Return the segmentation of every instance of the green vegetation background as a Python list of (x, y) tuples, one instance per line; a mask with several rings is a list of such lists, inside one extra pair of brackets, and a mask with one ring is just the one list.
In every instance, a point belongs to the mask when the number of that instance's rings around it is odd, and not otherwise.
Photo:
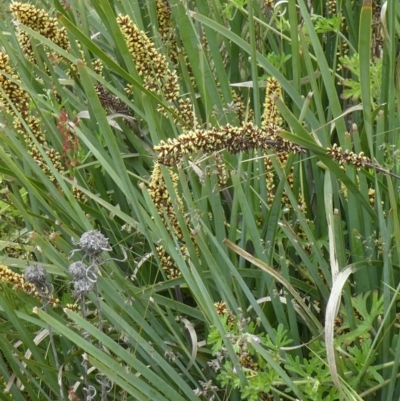
[[(399, 6), (397, 1), (293, 1), (283, 2), (242, 0), (42, 1), (27, 4), (2, 2), (0, 25), (0, 93), (1, 107), (0, 154), (1, 193), (0, 340), (0, 400), (358, 400), (394, 400), (400, 397), (399, 371), (400, 355), (398, 307), (400, 250), (398, 152), (399, 144), (398, 73)], [(99, 230), (110, 245), (93, 255), (83, 246), (82, 235)], [(87, 263), (88, 291), (83, 291), (69, 271), (70, 264), (81, 261)], [(40, 288), (23, 275), (27, 266), (40, 265), (46, 269), (48, 282)]]

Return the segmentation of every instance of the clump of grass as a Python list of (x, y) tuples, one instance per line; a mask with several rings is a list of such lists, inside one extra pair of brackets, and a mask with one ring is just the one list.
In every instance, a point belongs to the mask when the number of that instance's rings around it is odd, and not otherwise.
[[(284, 3), (239, 1), (184, 4), (162, 0), (139, 2), (121, 1), (117, 3), (68, 4), (51, 1), (44, 6), (14, 2), (1, 23), (0, 84), (3, 123), (0, 152), (1, 190), (17, 219), (12, 227), (2, 224), (0, 243), (7, 253), (11, 230), (26, 238), (30, 261), (4, 253), (1, 270), (0, 317), (8, 329), (0, 334), (0, 369), (4, 382), (0, 386), (6, 397), (17, 400), (96, 399), (225, 400), (238, 399), (365, 400), (398, 398), (398, 352), (396, 307), (398, 288), (399, 231), (396, 159), (398, 115), (395, 73), (396, 2), (388, 4), (381, 32), (370, 24), (378, 18), (380, 4), (364, 5), (301, 1)], [(17, 271), (29, 267), (25, 276)]]

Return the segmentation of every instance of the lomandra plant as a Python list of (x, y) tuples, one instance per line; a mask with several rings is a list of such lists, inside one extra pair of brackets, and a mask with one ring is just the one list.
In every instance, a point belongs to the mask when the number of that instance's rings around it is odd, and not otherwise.
[(2, 121), (0, 136), (1, 210), (5, 217), (1, 226), (0, 359), (0, 400), (347, 400), (398, 399), (400, 348), (397, 309), (400, 228), (398, 222), (398, 145), (397, 2), (275, 1), (228, 0), (223, 2), (170, 0), (81, 2), (71, 1), (4, 2), (0, 27), (0, 94)]

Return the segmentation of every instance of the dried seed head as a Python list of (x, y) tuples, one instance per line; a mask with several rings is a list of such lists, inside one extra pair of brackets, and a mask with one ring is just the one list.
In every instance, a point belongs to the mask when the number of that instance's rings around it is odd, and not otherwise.
[(79, 245), (83, 251), (92, 256), (96, 256), (100, 255), (104, 251), (109, 250), (108, 238), (107, 238), (101, 233), (97, 230), (93, 230), (83, 234), (80, 239)]
[(79, 296), (85, 295), (90, 292), (93, 288), (94, 283), (86, 279), (82, 279), (80, 280), (74, 281), (74, 288), (73, 295), (76, 297), (81, 297)]
[(31, 265), (26, 268), (25, 276), (25, 280), (29, 283), (35, 284), (34, 285), (38, 288), (42, 288), (46, 286), (47, 273), (43, 266), (39, 265)]
[(73, 278), (73, 281), (77, 281), (86, 278), (86, 274), (88, 267), (86, 264), (80, 261), (79, 261), (72, 263), (69, 267), (69, 272)]

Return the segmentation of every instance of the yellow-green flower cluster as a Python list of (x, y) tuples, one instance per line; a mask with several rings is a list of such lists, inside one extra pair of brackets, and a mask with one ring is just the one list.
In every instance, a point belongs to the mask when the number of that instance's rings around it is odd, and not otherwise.
[(178, 78), (176, 72), (169, 69), (166, 57), (158, 52), (154, 45), (143, 31), (139, 30), (137, 26), (133, 23), (129, 16), (118, 15), (117, 22), (125, 38), (129, 50), (135, 63), (138, 74), (142, 77), (145, 88), (158, 94), (162, 93), (167, 100), (174, 101), (179, 97), (179, 91)]
[[(37, 32), (65, 50), (68, 50), (69, 46), (69, 41), (66, 29), (63, 27), (59, 29), (57, 19), (49, 16), (45, 10), (39, 9), (32, 5), (33, 4), (16, 2), (11, 4), (10, 9), (14, 17), (18, 22), (27, 26)], [(22, 49), (29, 59), (34, 63), (34, 57), (31, 43), (31, 39), (28, 34), (21, 29), (18, 28), (18, 39)]]
[(159, 246), (155, 248), (162, 267), (168, 279), (172, 279), (180, 277), (182, 275), (177, 265), (172, 258), (165, 250), (164, 246)]
[[(13, 70), (9, 63), (9, 56), (0, 52), (0, 86), (3, 90), (5, 95), (0, 94), (0, 100), (4, 106), (6, 111), (14, 117), (13, 122), (14, 127), (19, 134), (23, 136), (29, 152), (31, 155), (41, 167), (44, 172), (48, 174), (50, 171), (44, 159), (32, 139), (28, 134), (23, 123), (27, 125), (40, 144), (46, 145), (46, 140), (41, 128), (39, 119), (31, 115), (29, 104), (29, 96), (27, 92), (23, 90), (18, 82), (19, 76), (13, 73)], [(58, 171), (63, 171), (63, 167), (60, 161), (61, 159), (60, 153), (50, 147), (46, 152), (48, 156)], [(49, 178), (54, 179), (54, 177), (51, 173)], [(15, 111), (20, 112), (20, 117)], [(10, 78), (7, 77), (3, 74), (7, 74)], [(9, 101), (6, 99), (8, 95)]]
[(252, 121), (254, 118), (254, 113), (252, 109), (247, 109), (245, 104), (243, 101), (242, 97), (233, 90), (231, 91), (233, 103), (231, 103), (233, 111), (237, 114), (238, 117), (240, 122), (247, 121)]
[(216, 311), (219, 316), (226, 316), (226, 323), (229, 324), (234, 324), (236, 320), (236, 317), (232, 314), (227, 305), (226, 302), (220, 301), (222, 302), (218, 302), (214, 303), (214, 307)]
[(220, 187), (224, 187), (227, 183), (228, 179), (228, 176), (223, 156), (218, 152), (214, 152), (213, 156), (215, 163), (216, 172), (218, 179), (218, 183)]
[(277, 97), (281, 97), (281, 87), (277, 80), (273, 77), (269, 77), (267, 80), (266, 95), (264, 105), (264, 110), (262, 118), (262, 122), (261, 127), (266, 128), (270, 126), (277, 126), (282, 127), (282, 119), (280, 115), (279, 111), (272, 97), (273, 95)]
[(336, 0), (328, 0), (327, 3), (327, 5), (328, 11), (331, 16), (335, 16), (337, 12), (337, 9)]
[(283, 125), (283, 121), (279, 111), (275, 103), (274, 98), (280, 98), (282, 95), (281, 87), (278, 81), (273, 77), (269, 77), (267, 81), (265, 102), (264, 105), (264, 110), (262, 118), (261, 128), (270, 132), (269, 139), (271, 143), (271, 147), (275, 150), (276, 153), (289, 152), (302, 153), (302, 148), (288, 141), (282, 139), (277, 133)]
[[(178, 239), (183, 240), (183, 235), (174, 208), (163, 177), (160, 164), (156, 163), (154, 167), (149, 188), (149, 194), (155, 205), (158, 213), (164, 224), (167, 228), (171, 227)], [(165, 272), (168, 279), (172, 279), (180, 276), (181, 274), (176, 264), (170, 255), (165, 250), (164, 246), (158, 246), (156, 250), (162, 267)], [(177, 188), (178, 178), (177, 174), (169, 171), (170, 176), (175, 192), (179, 208), (183, 211), (183, 204), (181, 199), (177, 194)], [(183, 245), (181, 249), (182, 253), (185, 254), (186, 245)], [(166, 223), (166, 217), (170, 221)]]
[(158, 162), (165, 165), (170, 166), (177, 164), (185, 155), (189, 155), (201, 151), (207, 154), (225, 150), (231, 153), (236, 153), (258, 148), (265, 150), (271, 147), (269, 139), (272, 135), (271, 128), (264, 130), (259, 128), (249, 121), (238, 127), (228, 124), (219, 128), (215, 127), (209, 130), (199, 129), (185, 133), (176, 138), (170, 138), (166, 141), (161, 141), (154, 149), (159, 153), (158, 158)]
[[(172, 108), (178, 116), (173, 115), (173, 120), (174, 124), (181, 126), (183, 131), (187, 131), (189, 129), (195, 129), (197, 125), (197, 120), (194, 112), (194, 108), (190, 98), (180, 98), (173, 104)], [(158, 105), (157, 110), (158, 112), (167, 117), (169, 117), (169, 113), (162, 107)]]
[[(27, 26), (44, 37), (50, 40), (64, 50), (68, 51), (70, 48), (70, 42), (65, 27), (59, 27), (57, 18), (50, 17), (46, 10), (36, 8), (33, 4), (16, 2), (11, 4), (10, 9), (16, 21)], [(25, 55), (32, 63), (36, 63), (32, 48), (31, 37), (22, 29), (18, 28), (17, 30), (18, 38), (21, 48)], [(101, 60), (95, 60), (92, 64), (94, 71), (99, 74), (101, 73), (103, 66)], [(55, 64), (59, 61), (59, 55), (54, 52), (50, 52), (49, 57), (52, 63)], [(67, 63), (74, 70), (76, 69), (75, 65), (70, 65), (69, 61), (61, 57), (61, 59)], [(84, 57), (83, 52), (81, 52), (82, 60)]]
[[(178, 239), (182, 239), (183, 237), (182, 231), (177, 218), (170, 195), (169, 194), (162, 172), (160, 163), (156, 163), (153, 170), (149, 187), (149, 193), (165, 226), (169, 227), (164, 217), (167, 216), (170, 224), (174, 233)], [(177, 174), (170, 171), (171, 180), (175, 189), (177, 188), (178, 178)], [(178, 195), (175, 196), (177, 200), (179, 209), (183, 209), (182, 201)]]
[[(15, 111), (11, 105), (13, 105), (23, 118), (27, 118), (30, 113), (29, 107), (30, 99), (28, 93), (22, 89), (18, 83), (19, 79), (18, 75), (15, 74), (9, 63), (9, 56), (4, 53), (0, 53), (0, 85), (6, 96), (0, 93), (0, 100), (2, 107), (10, 114), (14, 115)], [(8, 96), (9, 100), (6, 100)]]
[[(281, 87), (277, 80), (273, 77), (269, 77), (267, 81), (266, 94), (262, 119), (262, 129), (269, 129), (272, 133), (270, 140), (274, 142), (273, 147), (280, 163), (283, 168), (286, 166), (288, 158), (288, 152), (302, 152), (301, 148), (289, 142), (284, 140), (276, 134), (277, 127), (281, 127), (283, 123), (280, 113), (274, 102), (272, 96), (281, 97), (282, 95)], [(264, 162), (266, 175), (266, 184), (268, 197), (267, 202), (271, 204), (275, 194), (275, 186), (276, 174), (270, 157), (266, 157)], [(294, 170), (291, 168), (286, 178), (291, 188), (293, 187), (294, 179)], [(284, 193), (282, 197), (282, 202), (286, 207), (291, 208), (291, 204), (286, 193)], [(298, 205), (304, 209), (305, 206), (304, 199), (300, 193), (298, 200)]]
[[(176, 109), (178, 113), (180, 118), (185, 122), (185, 124), (193, 129), (195, 129), (197, 125), (197, 120), (195, 116), (194, 109), (193, 105), (190, 99), (191, 98), (179, 98), (177, 102), (178, 104)], [(177, 119), (173, 118), (175, 123), (179, 123)]]
[(168, 54), (168, 56), (174, 66), (177, 66), (179, 63), (179, 57), (185, 61), (186, 67), (190, 77), (191, 82), (194, 88), (196, 84), (192, 69), (190, 64), (188, 61), (186, 52), (184, 47), (179, 48), (176, 38), (174, 25), (172, 17), (171, 8), (168, 0), (157, 0), (156, 5), (158, 25), (158, 29), (161, 37), (162, 42), (163, 42)]
[(365, 167), (373, 167), (373, 163), (370, 159), (365, 156), (363, 152), (361, 152), (358, 154), (348, 150), (343, 151), (342, 148), (337, 146), (337, 144), (333, 144), (332, 147), (327, 149), (327, 153), (332, 159), (336, 161), (342, 166), (345, 164), (350, 164), (354, 166), (358, 169)]
[(178, 50), (172, 18), (170, 6), (167, 0), (156, 0), (156, 7), (158, 24), (158, 28), (161, 38), (163, 42), (167, 48), (169, 57), (171, 61), (174, 65), (178, 63)]

